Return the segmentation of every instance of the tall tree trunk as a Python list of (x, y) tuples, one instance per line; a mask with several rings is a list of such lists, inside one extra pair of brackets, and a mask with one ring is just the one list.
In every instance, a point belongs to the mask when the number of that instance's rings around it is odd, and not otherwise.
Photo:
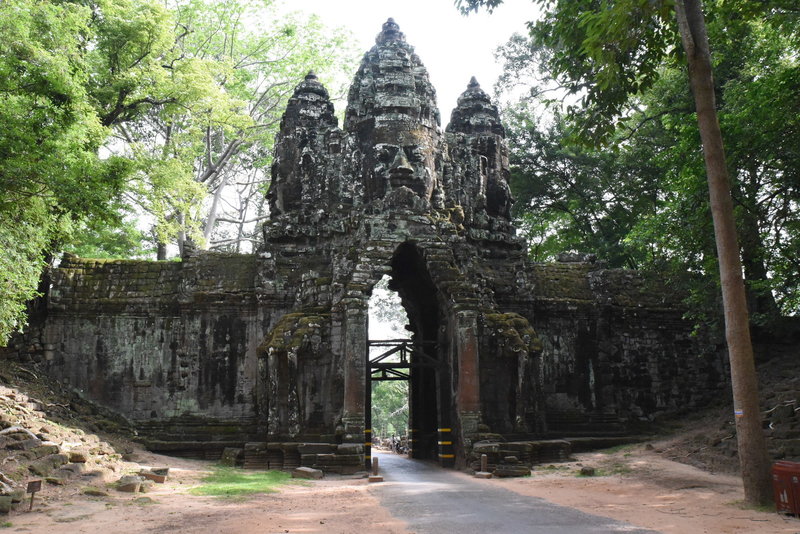
[(212, 233), (217, 220), (219, 205), (223, 192), (227, 184), (230, 175), (227, 172), (222, 175), (222, 178), (214, 194), (211, 206), (204, 225), (204, 236), (206, 243), (205, 248), (208, 249), (210, 242)]
[(759, 406), (757, 379), (750, 336), (748, 312), (730, 188), (721, 133), (716, 112), (713, 80), (708, 39), (700, 0), (676, 0), (677, 20), (684, 48), (687, 55), (691, 87), (694, 96), (708, 179), (711, 206), (720, 270), (726, 334), (730, 363), (738, 448), (746, 502), (753, 505), (764, 505), (772, 501), (769, 465)]

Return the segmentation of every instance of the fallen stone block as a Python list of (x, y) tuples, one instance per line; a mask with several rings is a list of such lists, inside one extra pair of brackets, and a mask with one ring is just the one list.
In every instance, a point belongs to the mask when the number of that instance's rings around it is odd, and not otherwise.
[(475, 471), (474, 477), (480, 479), (488, 479), (492, 478), (493, 474), (490, 472), (481, 471), (477, 471), (476, 473)]
[(532, 473), (529, 467), (522, 465), (499, 465), (495, 470), (493, 474), (497, 477), (517, 477), (528, 476)]
[(98, 497), (108, 497), (109, 493), (106, 491), (97, 488), (91, 487), (86, 487), (83, 491), (83, 495)]
[(70, 463), (72, 464), (67, 464), (58, 469), (58, 472), (63, 472), (67, 476), (75, 476), (84, 473), (85, 469), (85, 464), (81, 463)]
[(12, 450), (33, 450), (40, 447), (43, 443), (40, 439), (36, 438), (31, 438), (29, 439), (24, 439), (19, 441), (15, 441), (9, 442), (6, 446), (7, 449)]
[(580, 473), (581, 476), (585, 476), (590, 477), (595, 476), (596, 472), (595, 468), (593, 467), (585, 466), (581, 468)]
[(364, 453), (363, 445), (356, 443), (346, 443), (338, 445), (337, 454), (342, 455), (360, 455)]
[(88, 452), (84, 450), (76, 449), (75, 450), (71, 450), (68, 454), (70, 462), (75, 463), (86, 463), (88, 460)]
[(499, 452), (500, 448), (500, 443), (478, 442), (473, 445), (472, 452), (477, 455), (484, 454), (488, 454), (495, 453)]
[(26, 496), (26, 492), (24, 488), (17, 488), (12, 491), (10, 495), (12, 503), (16, 504), (22, 502)]
[(299, 467), (292, 470), (292, 478), (313, 479), (322, 479), (324, 475), (323, 471), (316, 469), (308, 467)]
[(58, 454), (60, 451), (58, 445), (52, 444), (43, 444), (31, 448), (31, 452), (35, 455), (36, 458), (40, 458), (46, 456), (54, 454)]
[(144, 479), (136, 475), (128, 475), (120, 478), (120, 479), (117, 483), (116, 488), (118, 491), (125, 492), (135, 493), (139, 491), (144, 480)]
[(160, 475), (152, 472), (152, 471), (143, 470), (139, 472), (139, 476), (140, 476), (155, 483), (159, 483), (162, 484), (166, 482), (167, 476), (165, 475)]
[(170, 468), (168, 467), (161, 467), (157, 468), (151, 468), (150, 471), (152, 473), (158, 475), (168, 476)]
[(43, 477), (47, 476), (55, 469), (62, 466), (68, 462), (68, 457), (63, 454), (54, 454), (45, 457), (29, 465), (28, 468), (33, 474)]

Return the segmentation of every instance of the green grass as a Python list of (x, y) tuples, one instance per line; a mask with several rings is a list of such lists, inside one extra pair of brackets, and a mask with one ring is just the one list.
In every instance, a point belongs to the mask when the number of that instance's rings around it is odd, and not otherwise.
[(623, 444), (599, 450), (600, 453), (610, 455), (618, 452), (631, 450), (637, 446), (637, 444)]
[(202, 485), (188, 491), (191, 495), (214, 496), (225, 498), (239, 498), (254, 494), (276, 492), (278, 486), (290, 483), (292, 477), (289, 473), (278, 471), (245, 471), (241, 469), (229, 467), (216, 467), (213, 472), (201, 480)]
[(748, 504), (743, 501), (735, 501), (726, 503), (727, 504), (743, 510), (752, 510), (765, 513), (776, 513), (776, 508), (775, 504), (761, 505), (752, 505)]
[(1, 523), (0, 524), (0, 528), (9, 528), (13, 526), (13, 525), (10, 521), (6, 521)]

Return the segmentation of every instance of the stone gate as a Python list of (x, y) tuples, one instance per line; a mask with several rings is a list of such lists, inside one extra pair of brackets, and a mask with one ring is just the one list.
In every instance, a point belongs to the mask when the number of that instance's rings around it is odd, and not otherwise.
[[(368, 401), (367, 304), (374, 284), (387, 274), (407, 311), (413, 338), (437, 364), (410, 369), (410, 406), (414, 456), (465, 466), (477, 441), (501, 442), (530, 462), (563, 453), (563, 447), (550, 452), (544, 439), (621, 434), (660, 415), (692, 409), (718, 396), (725, 386), (724, 363), (716, 347), (706, 348), (693, 338), (674, 294), (632, 271), (609, 270), (588, 257), (566, 257), (554, 264), (531, 264), (512, 223), (507, 147), (497, 109), (473, 78), (460, 98), (444, 133), (427, 71), (392, 19), (387, 20), (351, 85), (343, 128), (339, 128), (328, 93), (312, 73), (299, 84), (289, 102), (277, 137), (269, 196), (271, 218), (263, 227), (264, 243), (254, 256), (190, 251), (181, 262), (103, 261), (66, 256), (54, 271), (45, 310), (17, 346), (45, 370), (130, 419), (152, 449), (217, 459), (224, 447), (243, 447), (246, 465), (284, 467), (303, 464), (343, 472), (358, 470), (369, 455)], [(442, 451), (440, 443), (453, 443), (453, 450)]]

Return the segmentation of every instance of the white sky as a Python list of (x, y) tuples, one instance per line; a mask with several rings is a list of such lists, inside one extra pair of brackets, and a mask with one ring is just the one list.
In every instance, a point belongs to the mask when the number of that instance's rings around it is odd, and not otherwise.
[(409, 44), (413, 46), (427, 69), (437, 94), (443, 129), (449, 120), (451, 110), (455, 107), (457, 98), (466, 88), (471, 76), (475, 76), (484, 90), (490, 94), (501, 69), (493, 55), (496, 48), (507, 41), (514, 32), (527, 33), (525, 22), (534, 18), (538, 8), (531, 0), (507, 0), (490, 15), (483, 11), (464, 18), (455, 7), (453, 0), (286, 0), (284, 5), (290, 10), (318, 14), (326, 25), (350, 30), (365, 52), (375, 44), (375, 36), (380, 32), (382, 24), (390, 17), (395, 19)]

